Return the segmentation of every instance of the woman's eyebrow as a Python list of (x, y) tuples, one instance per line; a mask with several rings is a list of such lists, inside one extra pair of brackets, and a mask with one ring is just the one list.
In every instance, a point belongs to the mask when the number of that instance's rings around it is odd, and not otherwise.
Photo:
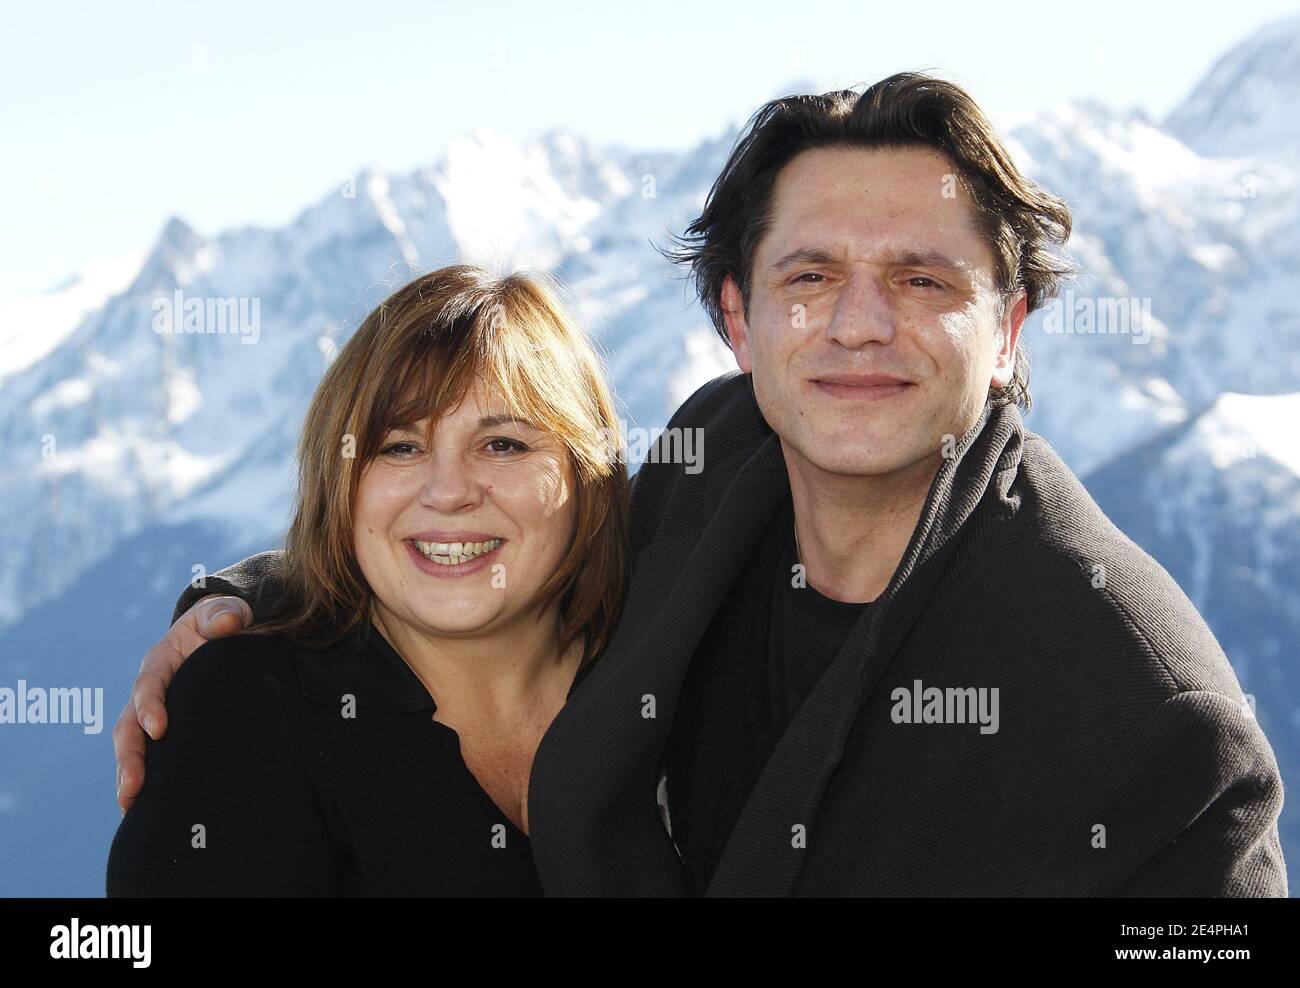
[(526, 419), (511, 415), (506, 414), (504, 415), (494, 415), (482, 417), (479, 421), (479, 428), (489, 428), (504, 424), (516, 424), (536, 430), (539, 428), (530, 421)]
[(408, 421), (394, 421), (389, 424), (387, 432), (405, 432), (416, 433), (422, 431), (417, 428), (417, 423)]

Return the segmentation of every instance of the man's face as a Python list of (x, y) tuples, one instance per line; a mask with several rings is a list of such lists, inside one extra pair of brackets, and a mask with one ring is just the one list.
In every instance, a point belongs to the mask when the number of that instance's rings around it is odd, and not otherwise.
[(1004, 309), (994, 286), (994, 257), (976, 228), (974, 209), (947, 157), (928, 149), (877, 150), (822, 148), (800, 153), (783, 168), (775, 184), (771, 224), (754, 255), (748, 315), (742, 311), (739, 288), (728, 278), (722, 294), (733, 351), (742, 370), (751, 373), (759, 409), (793, 455), (822, 470), (843, 475), (886, 475), (938, 458), (946, 436), (960, 437), (976, 423), (991, 386), (1005, 386), (1012, 378), (1014, 345), (1026, 309), (1022, 291)]

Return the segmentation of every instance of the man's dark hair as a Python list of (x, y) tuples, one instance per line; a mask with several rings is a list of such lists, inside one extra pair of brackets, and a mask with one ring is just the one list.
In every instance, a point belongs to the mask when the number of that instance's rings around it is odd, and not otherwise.
[[(821, 147), (880, 148), (927, 147), (949, 158), (976, 209), (978, 225), (995, 258), (995, 284), (1005, 306), (1018, 289), (1025, 289), (1029, 312), (1040, 307), (1056, 295), (1061, 280), (1075, 270), (1060, 250), (1071, 234), (1071, 214), (1065, 203), (1021, 174), (994, 128), (970, 95), (958, 85), (922, 74), (906, 72), (892, 75), (859, 93), (852, 88), (819, 95), (793, 95), (768, 102), (751, 117), (710, 192), (702, 213), (664, 254), (673, 262), (689, 264), (696, 291), (722, 341), (729, 346), (721, 301), (722, 285), (729, 274), (738, 285), (747, 314), (755, 249), (770, 226), (774, 184), (782, 168), (803, 151)], [(1022, 345), (1016, 349), (1014, 378), (1008, 386), (990, 392), (996, 400), (1013, 401), (1029, 409), (1028, 360)]]

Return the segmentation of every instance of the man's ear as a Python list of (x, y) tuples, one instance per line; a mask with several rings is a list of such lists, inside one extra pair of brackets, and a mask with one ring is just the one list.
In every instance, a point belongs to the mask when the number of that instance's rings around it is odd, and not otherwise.
[(740, 289), (729, 274), (724, 280), (720, 293), (720, 297), (731, 350), (740, 369), (747, 373), (752, 373), (752, 362), (749, 344), (749, 336)]
[(996, 358), (990, 386), (996, 388), (1008, 387), (1014, 377), (1016, 347), (1022, 326), (1027, 314), (1027, 293), (1021, 288), (1017, 294), (1006, 306), (1000, 329), (1002, 340)]

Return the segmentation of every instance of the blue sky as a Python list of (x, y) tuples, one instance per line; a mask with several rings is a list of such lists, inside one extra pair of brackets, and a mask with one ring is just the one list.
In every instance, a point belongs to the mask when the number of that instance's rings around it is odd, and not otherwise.
[(1069, 98), (1091, 97), (1116, 106), (1139, 106), (1158, 118), (1175, 105), (1221, 52), (1260, 26), (1300, 9), (1295, 0), (1236, 0), (1232, 3), (1152, 4), (1098, 0), (1082, 6), (1035, 3), (705, 2), (577, 3), (481, 2), (475, 3), (253, 3), (229, 0), (222, 3), (7, 3), (0, 14), (0, 132), (5, 136), (0, 178), (7, 193), (0, 253), (0, 299), (33, 294), (97, 260), (149, 247), (169, 215), (180, 215), (206, 235), (239, 224), (280, 224), (364, 165), (403, 171), (434, 159), (449, 138), (481, 125), (518, 139), (554, 126), (570, 127), (599, 141), (642, 147), (685, 148), (744, 119), (757, 105), (799, 79), (822, 89), (871, 81), (902, 69), (931, 70), (964, 84), (994, 114), (1035, 111)]

